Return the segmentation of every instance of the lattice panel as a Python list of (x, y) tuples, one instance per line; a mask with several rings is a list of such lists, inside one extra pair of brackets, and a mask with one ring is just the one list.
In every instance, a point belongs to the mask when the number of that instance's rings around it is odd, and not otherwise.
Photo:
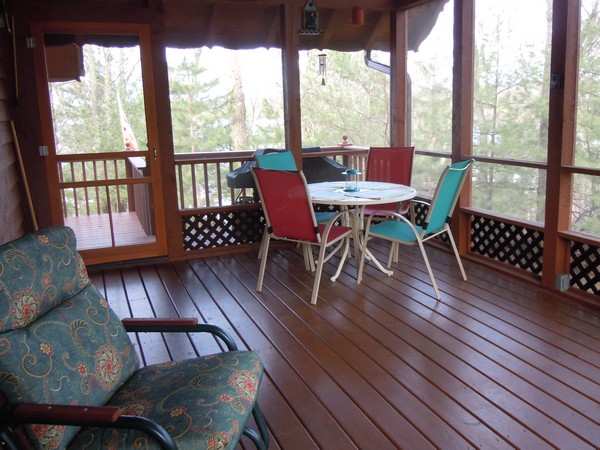
[[(413, 210), (415, 218), (415, 224), (422, 226), (424, 222), (429, 211), (429, 205), (422, 203), (416, 202), (418, 203), (413, 203)], [(449, 245), (451, 245), (447, 234), (443, 233), (442, 235), (439, 235), (434, 238)], [(407, 218), (411, 219), (410, 218), (407, 214)]]
[(541, 274), (542, 270), (543, 241), (544, 237), (542, 232), (482, 217), (472, 216), (471, 235), (471, 251), (526, 270), (536, 274)]
[(245, 210), (220, 213), (198, 214), (182, 217), (183, 238), (185, 251), (196, 250), (219, 247), (224, 247), (257, 242), (261, 240), (264, 221), (262, 210)]
[(573, 241), (571, 245), (570, 280), (571, 286), (575, 286), (582, 290), (589, 292), (595, 295), (600, 295), (600, 248), (583, 243)]
[(313, 209), (317, 212), (335, 212), (339, 211), (339, 206), (327, 205), (319, 204), (315, 204)]

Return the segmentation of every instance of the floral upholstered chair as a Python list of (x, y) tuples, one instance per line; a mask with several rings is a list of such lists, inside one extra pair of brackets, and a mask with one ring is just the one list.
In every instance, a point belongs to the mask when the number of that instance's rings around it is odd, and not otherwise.
[[(0, 392), (0, 437), (4, 448), (70, 449), (131, 448), (229, 449), (236, 446), (242, 434), (246, 434), (259, 448), (268, 448), (268, 430), (256, 400), (264, 368), (257, 353), (238, 350), (230, 336), (216, 326), (196, 323), (195, 319), (126, 319), (121, 322), (97, 289), (91, 284), (81, 257), (77, 254), (74, 232), (68, 227), (52, 227), (0, 246)], [(159, 331), (210, 332), (224, 341), (229, 351), (212, 355), (141, 367), (127, 332)], [(252, 413), (259, 432), (246, 425)]]

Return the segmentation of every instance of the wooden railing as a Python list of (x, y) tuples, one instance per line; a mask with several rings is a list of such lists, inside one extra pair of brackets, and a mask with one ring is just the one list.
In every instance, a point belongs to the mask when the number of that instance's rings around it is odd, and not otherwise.
[(139, 184), (145, 188), (151, 182), (145, 171), (145, 166), (142, 152), (109, 152), (110, 153), (62, 155), (58, 156), (59, 185), (63, 212), (63, 217), (76, 217), (136, 210), (137, 205), (134, 193), (134, 185)]
[[(175, 164), (179, 211), (231, 206), (256, 202), (252, 190), (241, 188), (230, 188), (227, 183), (227, 174), (239, 168), (245, 163), (253, 160), (254, 151), (234, 151), (230, 152), (211, 152), (175, 154)], [(347, 146), (345, 147), (322, 147), (323, 152), (303, 154), (303, 158), (329, 157), (346, 166), (357, 167), (364, 175), (368, 148)]]

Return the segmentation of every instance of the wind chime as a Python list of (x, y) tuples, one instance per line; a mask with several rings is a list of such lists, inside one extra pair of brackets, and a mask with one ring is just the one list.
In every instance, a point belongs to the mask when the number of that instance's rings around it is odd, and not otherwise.
[(321, 83), (322, 85), (326, 85), (325, 77), (326, 75), (326, 59), (327, 55), (324, 53), (322, 53), (318, 55), (319, 70), (319, 76), (322, 78)]

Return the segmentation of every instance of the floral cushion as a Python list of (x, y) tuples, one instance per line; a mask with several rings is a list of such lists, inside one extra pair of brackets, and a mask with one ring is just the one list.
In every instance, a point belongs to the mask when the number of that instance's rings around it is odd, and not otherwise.
[[(263, 371), (261, 362), (256, 352), (236, 351), (206, 356), (189, 360), (153, 365), (140, 369), (107, 404), (122, 407), (125, 414), (143, 416), (161, 424), (174, 439), (180, 449), (228, 449), (236, 446), (248, 418), (254, 406), (258, 388)], [(84, 428), (71, 444), (68, 449), (92, 449), (159, 448), (155, 442), (142, 432), (134, 430), (91, 428)]]
[[(75, 237), (70, 229), (61, 227), (38, 232), (0, 247), (0, 389), (11, 403), (24, 402), (103, 405), (139, 367), (139, 360), (119, 319), (109, 307), (107, 302), (89, 281), (85, 268), (75, 248)], [(25, 428), (36, 448), (64, 448), (78, 431), (77, 427), (33, 425)]]
[(0, 246), (0, 333), (9, 330), (24, 327), (57, 305), (76, 294), (90, 283), (85, 266), (76, 249), (75, 235), (69, 227), (53, 227), (27, 235), (22, 238)]
[[(90, 284), (85, 267), (77, 251), (73, 231), (65, 227), (56, 227), (34, 233), (0, 247), (0, 390), (11, 404), (25, 402), (82, 405), (104, 405), (121, 406), (127, 415), (140, 415), (161, 424), (182, 449), (223, 449), (236, 447), (255, 402), (264, 367), (255, 352), (228, 352), (177, 362), (159, 364), (139, 369), (139, 359), (121, 322), (97, 289)], [(24, 428), (36, 449), (80, 448), (157, 448), (156, 443), (143, 433), (135, 430), (84, 428), (70, 426), (33, 424)]]

